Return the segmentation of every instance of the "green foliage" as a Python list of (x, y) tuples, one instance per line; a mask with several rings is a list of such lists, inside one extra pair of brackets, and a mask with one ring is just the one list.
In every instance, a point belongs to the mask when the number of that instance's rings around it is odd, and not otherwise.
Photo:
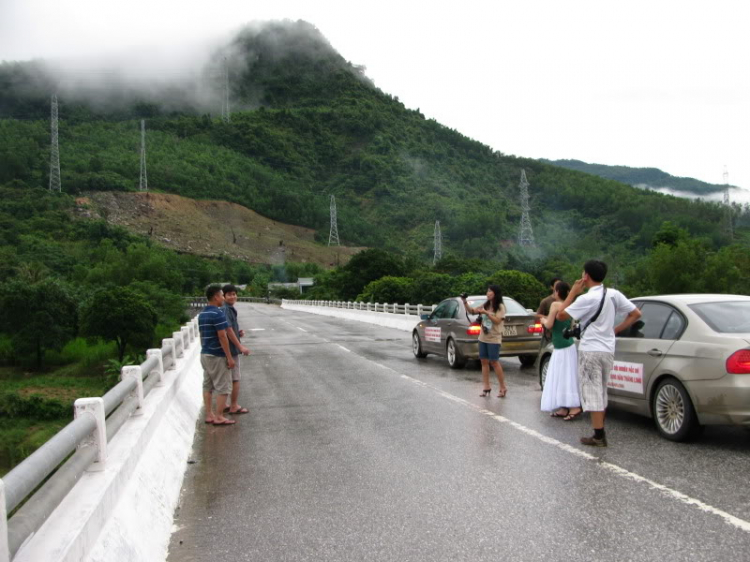
[(356, 299), (362, 301), (384, 303), (409, 303), (414, 293), (414, 286), (415, 282), (413, 279), (406, 277), (384, 276), (377, 280), (368, 283), (361, 294)]
[(405, 273), (403, 261), (398, 256), (380, 249), (369, 249), (356, 254), (340, 271), (341, 275), (331, 281), (343, 300), (354, 300), (370, 282), (387, 275), (394, 276), (399, 276)]
[(549, 291), (544, 285), (529, 274), (517, 271), (507, 270), (502, 270), (495, 273), (489, 278), (489, 282), (498, 285), (502, 291), (503, 296), (509, 296), (520, 302), (524, 307), (536, 310), (540, 301), (548, 295)]
[(440, 273), (426, 272), (416, 276), (413, 287), (412, 299), (408, 302), (422, 304), (432, 304), (437, 303), (446, 298), (457, 295), (454, 291), (454, 279), (449, 275)]
[(100, 337), (107, 341), (114, 341), (118, 349), (118, 359), (122, 361), (128, 346), (143, 349), (150, 347), (154, 339), (154, 334), (158, 319), (157, 313), (141, 294), (129, 288), (114, 287), (96, 291), (82, 307), (81, 312), (81, 330), (84, 335), (94, 337)]
[(77, 319), (77, 303), (70, 290), (64, 283), (51, 279), (46, 279), (36, 283), (24, 283), (18, 280), (6, 283), (0, 287), (0, 317), (3, 331), (10, 336), (17, 354), (33, 356), (37, 370), (42, 367), (45, 352), (49, 349), (61, 349), (75, 334)]

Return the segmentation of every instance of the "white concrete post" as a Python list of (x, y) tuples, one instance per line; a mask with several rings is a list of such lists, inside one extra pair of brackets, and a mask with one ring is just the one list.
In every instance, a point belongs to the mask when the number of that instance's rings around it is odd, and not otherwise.
[(181, 331), (173, 332), (173, 338), (175, 341), (175, 358), (182, 358), (184, 355), (184, 345), (183, 336)]
[(404, 308), (404, 313), (405, 315), (409, 315), (410, 313), (410, 307), (409, 303), (405, 303)]
[(146, 374), (151, 377), (154, 373), (158, 373), (158, 381), (155, 386), (159, 387), (164, 385), (164, 367), (162, 353), (161, 349), (147, 349), (147, 357), (155, 356), (157, 358), (158, 364), (157, 368)]
[(10, 554), (8, 540), (8, 536), (7, 519), (5, 494), (3, 481), (0, 478), (0, 562), (10, 562)]
[(181, 328), (182, 336), (183, 334), (184, 349), (188, 349), (190, 346), (192, 339), (190, 335), (190, 331), (189, 328), (185, 326)]
[(422, 304), (418, 304), (417, 307), (417, 314), (421, 319), (422, 313), (423, 315), (422, 309), (423, 305)]
[(77, 399), (74, 403), (74, 417), (77, 418), (83, 415), (92, 415), (96, 422), (96, 427), (92, 434), (79, 445), (78, 450), (87, 447), (96, 447), (97, 451), (96, 459), (86, 470), (90, 472), (102, 471), (106, 469), (107, 447), (107, 442), (105, 418), (105, 411), (103, 398), (99, 397), (83, 398)]
[(174, 351), (175, 343), (174, 338), (166, 338), (162, 340), (162, 347), (168, 347), (173, 351), (170, 355), (170, 359), (168, 364), (164, 364), (164, 368), (167, 370), (172, 370), (176, 368), (176, 360)]
[(138, 416), (143, 414), (143, 404), (144, 400), (143, 383), (143, 374), (140, 366), (126, 366), (122, 368), (121, 376), (122, 380), (134, 379), (136, 382), (136, 388), (131, 394), (131, 396), (136, 396), (138, 405), (132, 416)]

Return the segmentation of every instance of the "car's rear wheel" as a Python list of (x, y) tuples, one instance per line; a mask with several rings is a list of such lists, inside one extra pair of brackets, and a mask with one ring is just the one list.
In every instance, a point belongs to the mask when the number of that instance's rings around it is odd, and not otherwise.
[(428, 355), (423, 352), (420, 338), (417, 332), (414, 330), (412, 337), (412, 347), (413, 353), (416, 358), (424, 358)]
[(696, 414), (688, 393), (682, 384), (674, 378), (666, 378), (659, 383), (654, 394), (652, 406), (655, 423), (660, 434), (667, 439), (674, 441), (684, 441), (696, 435), (699, 430), (699, 426)]
[(537, 357), (537, 355), (520, 355), (519, 358), (522, 367), (528, 367), (532, 366), (535, 362)]
[(461, 355), (453, 339), (449, 338), (446, 345), (446, 354), (449, 366), (454, 369), (459, 369), (464, 367), (466, 363), (466, 359)]
[(549, 367), (550, 357), (552, 357), (548, 354), (543, 356), (540, 362), (539, 375), (539, 383), (541, 388), (544, 389), (544, 385), (545, 385)]

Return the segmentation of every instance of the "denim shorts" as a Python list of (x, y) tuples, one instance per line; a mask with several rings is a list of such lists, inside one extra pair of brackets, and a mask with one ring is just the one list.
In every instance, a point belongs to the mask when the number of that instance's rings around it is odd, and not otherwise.
[(501, 344), (488, 343), (480, 341), (479, 344), (479, 359), (486, 359), (490, 361), (498, 361), (500, 352)]

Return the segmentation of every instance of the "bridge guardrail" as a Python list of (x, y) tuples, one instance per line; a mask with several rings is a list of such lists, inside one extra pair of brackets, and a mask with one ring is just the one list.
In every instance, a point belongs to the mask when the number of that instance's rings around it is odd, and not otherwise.
[(161, 383), (164, 372), (176, 368), (176, 359), (198, 339), (197, 320), (193, 319), (172, 337), (162, 340), (162, 349), (148, 349), (146, 360), (139, 365), (123, 366), (121, 372), (122, 380), (102, 397), (77, 399), (74, 405), (74, 420), (8, 473), (0, 482), (0, 562), (8, 562), (28, 538), (35, 533), (70, 491), (85, 471), (104, 470), (107, 444), (132, 415), (137, 415), (150, 391)]
[(429, 314), (438, 306), (435, 304), (431, 305), (415, 304), (398, 304), (343, 301), (307, 300), (296, 300), (284, 299), (284, 302), (295, 305), (303, 305), (338, 308), (353, 310), (388, 313), (392, 314), (411, 315), (419, 317), (424, 314)]
[[(238, 302), (247, 302), (271, 304), (281, 304), (281, 299), (257, 297), (238, 297)], [(185, 297), (188, 308), (193, 308), (195, 309), (205, 307), (207, 304), (207, 300), (205, 296), (197, 296), (195, 297)]]

